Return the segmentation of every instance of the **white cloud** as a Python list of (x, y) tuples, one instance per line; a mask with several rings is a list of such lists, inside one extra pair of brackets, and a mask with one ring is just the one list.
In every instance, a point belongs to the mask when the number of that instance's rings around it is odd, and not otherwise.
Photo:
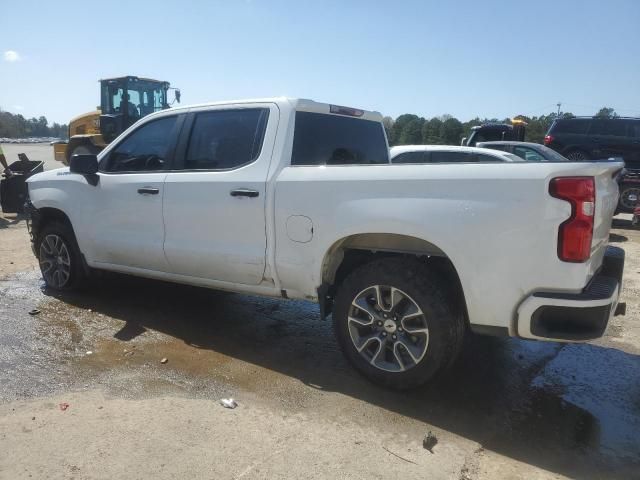
[(13, 105), (13, 109), (19, 111), (25, 110), (23, 109), (25, 108), (21, 105)]
[(3, 56), (5, 61), (10, 62), (16, 62), (21, 60), (21, 56), (16, 51), (10, 50), (8, 50), (4, 52)]

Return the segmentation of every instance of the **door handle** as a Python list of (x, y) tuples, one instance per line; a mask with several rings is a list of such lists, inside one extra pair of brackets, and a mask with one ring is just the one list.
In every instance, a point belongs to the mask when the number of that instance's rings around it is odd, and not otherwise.
[(236, 197), (242, 196), (254, 198), (259, 196), (259, 192), (258, 191), (249, 189), (242, 188), (240, 189), (236, 189), (231, 191), (230, 194), (231, 196)]
[(142, 187), (137, 190), (138, 193), (143, 195), (148, 194), (155, 195), (159, 193), (159, 189), (158, 188), (148, 187)]

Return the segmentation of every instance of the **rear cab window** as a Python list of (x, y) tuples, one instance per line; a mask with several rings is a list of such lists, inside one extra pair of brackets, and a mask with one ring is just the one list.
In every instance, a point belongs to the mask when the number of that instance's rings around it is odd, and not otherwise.
[(302, 111), (296, 111), (291, 166), (338, 165), (366, 165), (389, 164), (389, 155), (383, 125), (379, 122), (350, 116)]

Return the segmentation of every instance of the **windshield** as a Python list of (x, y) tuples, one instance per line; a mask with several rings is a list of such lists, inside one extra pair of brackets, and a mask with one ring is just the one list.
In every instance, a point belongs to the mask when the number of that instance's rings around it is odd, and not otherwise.
[[(127, 116), (134, 118), (140, 118), (154, 112), (167, 108), (165, 84), (160, 82), (155, 82), (142, 80), (128, 81), (128, 82), (114, 80), (102, 82), (102, 94), (101, 109), (103, 114), (116, 114), (125, 113), (125, 107)], [(125, 97), (125, 85), (127, 86), (128, 100)]]

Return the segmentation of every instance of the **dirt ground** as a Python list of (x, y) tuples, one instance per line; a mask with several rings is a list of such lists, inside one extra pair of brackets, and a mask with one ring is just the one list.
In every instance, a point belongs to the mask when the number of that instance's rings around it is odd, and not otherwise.
[[(61, 295), (45, 290), (29, 245), (24, 219), (0, 214), (0, 479), (57, 478), (73, 479), (126, 478), (270, 479), (275, 478), (537, 479), (562, 478), (640, 478), (640, 231), (631, 229), (628, 215), (615, 220), (610, 242), (623, 247), (627, 254), (623, 300), (627, 302), (627, 316), (614, 318), (604, 338), (588, 344), (558, 344), (489, 337), (472, 337), (449, 377), (419, 391), (398, 393), (376, 388), (353, 371), (336, 347), (329, 322), (320, 321), (316, 304), (257, 298), (114, 275), (105, 277), (85, 291)], [(421, 443), (429, 431), (438, 441), (431, 454)], [(232, 410), (221, 407), (220, 398), (234, 397), (240, 406)]]

